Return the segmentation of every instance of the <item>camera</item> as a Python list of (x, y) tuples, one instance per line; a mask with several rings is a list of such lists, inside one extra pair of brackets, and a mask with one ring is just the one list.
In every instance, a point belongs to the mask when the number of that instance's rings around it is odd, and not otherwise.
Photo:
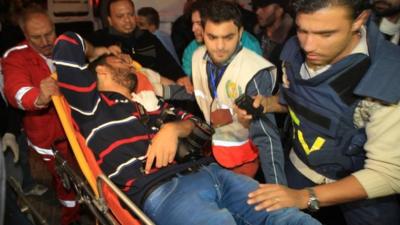
[(177, 154), (176, 152), (175, 160), (179, 163), (196, 160), (205, 156), (207, 151), (211, 149), (211, 144), (212, 136), (214, 132), (214, 129), (206, 123), (202, 121), (195, 121), (195, 126), (189, 136), (185, 138), (180, 138), (178, 145)]
[(238, 98), (235, 99), (235, 104), (240, 108), (246, 110), (248, 114), (252, 115), (253, 119), (256, 118), (260, 118), (263, 114), (264, 109), (261, 105), (257, 108), (255, 108), (253, 107), (253, 103), (254, 99), (249, 96), (245, 94), (243, 94), (238, 97)]
[[(198, 119), (191, 120), (196, 124), (189, 136), (184, 138), (179, 138), (179, 140), (175, 160), (179, 163), (196, 160), (205, 156), (206, 150), (211, 148), (211, 138), (214, 133), (214, 129), (209, 125), (205, 122)], [(163, 124), (179, 120), (172, 110), (164, 109), (161, 114), (160, 118), (156, 122), (156, 126), (160, 129)]]

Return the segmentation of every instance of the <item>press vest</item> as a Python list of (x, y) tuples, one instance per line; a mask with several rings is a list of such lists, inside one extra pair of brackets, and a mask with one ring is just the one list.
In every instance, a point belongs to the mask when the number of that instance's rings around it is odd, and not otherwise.
[(302, 80), (299, 73), (301, 65), (304, 61), (297, 39), (293, 38), (287, 42), (281, 57), (284, 62), (284, 69), (289, 82), (289, 86), (281, 89), (284, 99), (288, 105), (294, 128), (293, 149), (298, 157), (309, 167), (319, 173), (331, 179), (339, 179), (349, 175), (353, 172), (363, 168), (365, 157), (363, 146), (366, 141), (365, 129), (355, 127), (353, 121), (353, 115), (358, 103), (366, 97), (372, 98), (388, 104), (398, 103), (400, 96), (397, 85), (400, 81), (398, 74), (400, 69), (399, 51), (396, 46), (388, 44), (379, 33), (374, 24), (369, 22), (367, 36), (370, 57), (362, 54), (353, 54), (336, 63), (328, 70), (309, 80)]

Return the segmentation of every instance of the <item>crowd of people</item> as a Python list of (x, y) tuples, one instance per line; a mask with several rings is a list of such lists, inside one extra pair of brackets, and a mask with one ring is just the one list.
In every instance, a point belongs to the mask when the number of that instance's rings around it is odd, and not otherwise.
[[(137, 10), (132, 0), (108, 0), (107, 5), (107, 27), (84, 35), (72, 32), (56, 34), (56, 27), (45, 9), (28, 1), (15, 1), (2, 27), (0, 41), (10, 29), (16, 34), (15, 39), (2, 43), (0, 112), (2, 116), (0, 145), (5, 154), (6, 164), (16, 164), (23, 172), (22, 186), (26, 195), (41, 195), (50, 188), (36, 182), (29, 172), (28, 151), (39, 155), (53, 177), (53, 187), (62, 206), (60, 225), (79, 224), (79, 206), (73, 191), (65, 189), (55, 167), (54, 148), (73, 166), (75, 161), (50, 96), (63, 94), (70, 105), (72, 117), (103, 172), (157, 224), (330, 224), (318, 214), (328, 206), (338, 207), (346, 225), (372, 224), (400, 225), (400, 206), (398, 194), (400, 190), (400, 95), (396, 88), (400, 83), (400, 0), (251, 0), (251, 12), (234, 0), (191, 0), (186, 2), (184, 14), (175, 21), (170, 34), (159, 30), (161, 18), (156, 9), (148, 6)], [(199, 141), (198, 132), (212, 144), (201, 146), (210, 153), (178, 158), (180, 147), (188, 137)], [(15, 196), (7, 187), (5, 224), (28, 224), (32, 222), (17, 214)], [(153, 87), (149, 90), (140, 90), (142, 80), (132, 62), (139, 62)], [(58, 81), (49, 76), (57, 71)], [(7, 167), (7, 173), (12, 174), (13, 168)], [(204, 123), (210, 131), (204, 133)], [(191, 104), (180, 104), (181, 100)]]

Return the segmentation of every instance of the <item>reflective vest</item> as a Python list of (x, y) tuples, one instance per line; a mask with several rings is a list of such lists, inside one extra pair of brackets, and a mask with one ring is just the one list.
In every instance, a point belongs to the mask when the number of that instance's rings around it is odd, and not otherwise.
[[(271, 68), (273, 73), (276, 71), (273, 65), (261, 57), (247, 49), (244, 48), (239, 51), (235, 57), (227, 67), (217, 88), (217, 95), (220, 108), (229, 109), (233, 118), (233, 122), (227, 125), (215, 129), (215, 133), (212, 138), (213, 142), (212, 148), (214, 156), (221, 165), (228, 168), (232, 168), (254, 160), (258, 157), (258, 152), (256, 148), (249, 139), (249, 131), (238, 122), (236, 115), (233, 115), (233, 109), (234, 101), (237, 97), (245, 92), (246, 86), (251, 79), (262, 69)], [(214, 100), (210, 92), (208, 81), (208, 77), (206, 69), (207, 61), (205, 57), (206, 51), (205, 46), (201, 46), (194, 54), (192, 58), (193, 62), (192, 66), (193, 72), (192, 76), (196, 100), (207, 122), (210, 123), (210, 113), (217, 108)]]

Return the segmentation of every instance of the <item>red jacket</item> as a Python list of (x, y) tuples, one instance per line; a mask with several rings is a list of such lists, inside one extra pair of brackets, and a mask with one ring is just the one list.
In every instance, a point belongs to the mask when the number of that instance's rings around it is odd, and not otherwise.
[(26, 112), (23, 121), (23, 125), (29, 140), (40, 154), (49, 155), (45, 151), (41, 152), (35, 147), (43, 148), (46, 150), (50, 149), (51, 145), (56, 138), (64, 137), (64, 133), (53, 105), (50, 104), (46, 109), (37, 108), (34, 104), (40, 92), (40, 81), (50, 75), (50, 70), (44, 58), (25, 42), (5, 52), (2, 62), (2, 68), (4, 76), (4, 90), (6, 97), (11, 105), (22, 109)]

